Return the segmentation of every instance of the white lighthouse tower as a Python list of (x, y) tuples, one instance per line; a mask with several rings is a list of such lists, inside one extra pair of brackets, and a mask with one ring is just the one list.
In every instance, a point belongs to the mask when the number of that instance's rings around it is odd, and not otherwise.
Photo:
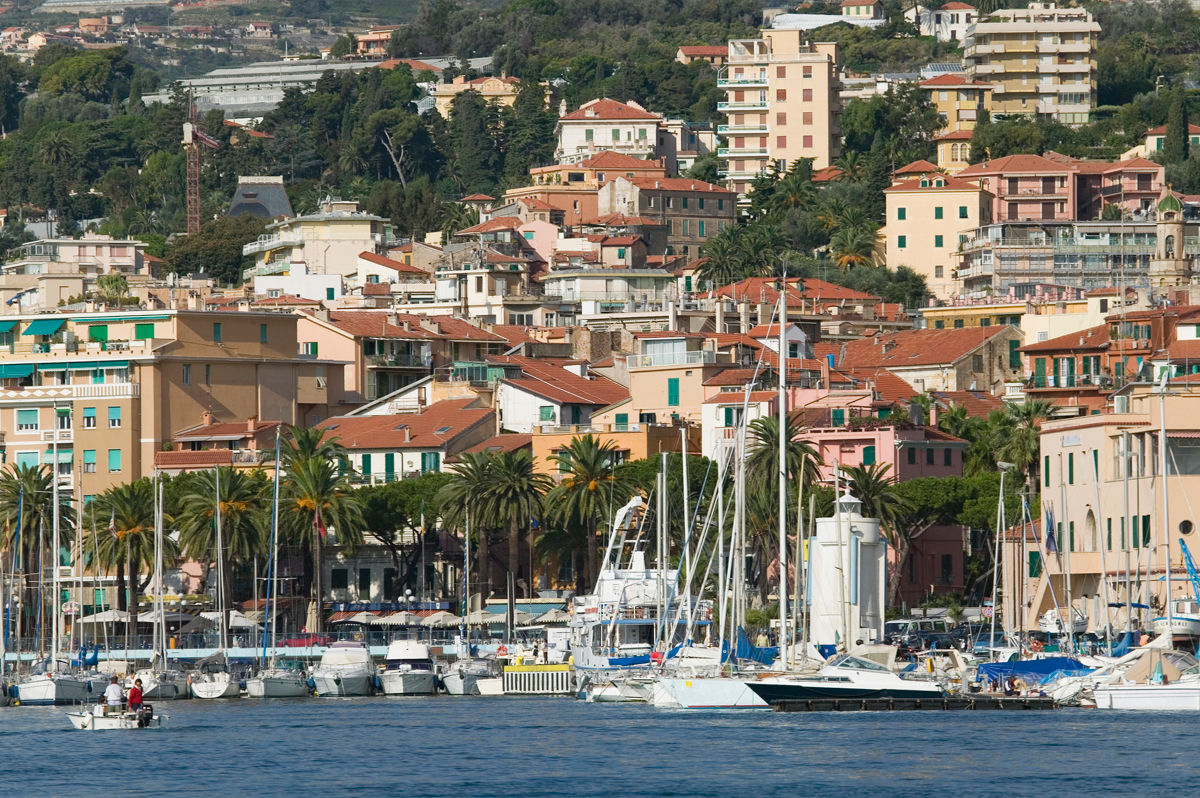
[(885, 558), (886, 542), (880, 537), (880, 520), (862, 517), (861, 502), (847, 492), (838, 499), (833, 517), (816, 519), (816, 538), (810, 542), (809, 578), (811, 610), (809, 640), (819, 646), (836, 645), (840, 651), (848, 651), (859, 641), (867, 643), (882, 639), (884, 618), (884, 601), (886, 577)]

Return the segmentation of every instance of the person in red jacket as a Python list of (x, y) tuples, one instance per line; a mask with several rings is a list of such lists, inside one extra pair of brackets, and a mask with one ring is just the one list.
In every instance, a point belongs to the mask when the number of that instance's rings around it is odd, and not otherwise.
[(142, 683), (140, 679), (136, 679), (134, 685), (130, 688), (127, 699), (130, 711), (136, 712), (140, 709), (143, 702)]

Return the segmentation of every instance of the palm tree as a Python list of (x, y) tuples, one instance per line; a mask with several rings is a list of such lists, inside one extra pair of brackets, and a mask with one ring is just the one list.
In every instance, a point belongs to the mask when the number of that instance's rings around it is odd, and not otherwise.
[(846, 203), (837, 198), (830, 198), (822, 202), (817, 218), (825, 230), (830, 231), (842, 226), (842, 221), (849, 207)]
[(837, 230), (830, 239), (830, 247), (839, 268), (843, 271), (847, 271), (854, 267), (868, 265), (874, 261), (876, 245), (874, 234), (861, 228), (844, 227)]
[[(329, 528), (336, 532), (337, 542), (350, 552), (362, 542), (365, 525), (362, 498), (352, 489), (350, 477), (337, 457), (317, 455), (293, 461), (287, 468), (281, 491), (279, 514), (280, 524), (291, 539), (301, 544), (309, 542), (311, 553), (310, 593), (315, 619), (312, 631), (323, 632), (324, 619), (320, 610), (322, 598), (322, 542)], [(321, 443), (321, 448), (336, 446), (336, 442)]]
[[(490, 468), (486, 497), (490, 517), (498, 524), (507, 524), (509, 528), (508, 553), (508, 571), (513, 574), (514, 583), (520, 574), (519, 559), (519, 535), (522, 527), (527, 527), (532, 519), (541, 515), (543, 497), (553, 484), (548, 476), (535, 472), (532, 452), (528, 450), (506, 451), (495, 456)], [(531, 572), (524, 596), (529, 597), (533, 582), (533, 576)]]
[[(751, 450), (746, 462), (747, 477), (753, 484), (768, 486), (773, 496), (778, 484), (779, 462), (778, 456), (779, 422), (777, 416), (767, 416), (750, 422), (747, 428), (749, 446)], [(823, 462), (817, 451), (809, 441), (802, 439), (803, 429), (795, 422), (796, 416), (788, 415), (785, 421), (785, 461), (789, 478), (795, 480), (799, 474), (803, 475), (805, 491), (820, 478), (819, 468)]]
[(833, 162), (833, 166), (841, 172), (834, 179), (841, 181), (857, 182), (863, 178), (865, 167), (865, 160), (858, 151), (848, 150)]
[[(220, 574), (225, 594), (218, 597), (216, 610), (225, 613), (229, 606), (232, 581), (232, 561), (246, 562), (267, 552), (271, 501), (271, 486), (262, 471), (247, 472), (226, 466), (192, 474), (180, 500), (179, 514), (174, 520), (180, 532), (179, 541), (186, 556), (206, 564), (211, 560), (221, 569)], [(221, 549), (217, 549), (217, 526), (218, 492), (220, 501)]]
[(700, 255), (707, 260), (698, 269), (697, 277), (715, 287), (728, 285), (741, 279), (744, 253), (742, 240), (745, 229), (737, 225), (730, 225), (702, 245)]
[[(32, 594), (47, 547), (51, 544), (51, 531), (53, 527), (53, 489), (50, 466), (11, 464), (0, 475), (0, 512), (4, 525), (4, 548), (12, 548), (20, 554), (26, 578), (26, 593)], [(75, 513), (70, 504), (70, 492), (59, 491), (60, 545), (73, 539)], [(25, 606), (33, 606), (35, 602), (24, 600)]]
[(572, 438), (570, 443), (550, 458), (558, 467), (563, 479), (547, 494), (547, 503), (564, 524), (572, 517), (583, 523), (586, 531), (588, 574), (590, 585), (594, 587), (598, 574), (598, 552), (597, 529), (601, 519), (610, 511), (624, 504), (633, 490), (625, 467), (616, 463), (617, 446), (613, 441), (603, 441), (591, 434)]
[(302, 461), (315, 458), (343, 462), (347, 456), (347, 452), (337, 436), (327, 434), (328, 430), (321, 428), (310, 428), (304, 429), (294, 426), (290, 426), (281, 444), (281, 455), (285, 471)]
[(968, 415), (966, 406), (955, 403), (946, 410), (941, 412), (938, 417), (938, 428), (942, 431), (959, 438), (970, 441), (978, 424), (978, 420)]
[(469, 534), (468, 523), (476, 530), (478, 543), (477, 556), (479, 577), (484, 583), (484, 600), (491, 594), (488, 529), (492, 521), (488, 513), (486, 493), (492, 479), (491, 472), (495, 456), (478, 452), (461, 454), (458, 462), (449, 466), (451, 480), (438, 492), (438, 502), (443, 508), (443, 521), (446, 526), (463, 530), (464, 535)]
[[(89, 508), (93, 523), (84, 546), (84, 551), (95, 551), (98, 567), (116, 570), (118, 581), (118, 610), (136, 608), (136, 597), (148, 584), (154, 573), (155, 559), (155, 507), (154, 486), (151, 480), (144, 478), (131, 483), (117, 485), (98, 495)], [(168, 535), (163, 536), (163, 563), (173, 564), (179, 553), (178, 544)], [(138, 578), (144, 567), (146, 579), (139, 583)], [(125, 601), (127, 583), (129, 602)], [(125, 577), (126, 568), (128, 572), (128, 583)]]
[(1053, 407), (1052, 403), (1044, 400), (1027, 400), (1023, 403), (1009, 405), (1006, 412), (1012, 422), (998, 453), (1006, 461), (1015, 464), (1025, 475), (1027, 484), (1032, 488), (1037, 485), (1037, 475), (1040, 446), (1040, 424), (1049, 419)]
[(790, 172), (778, 182), (773, 200), (774, 207), (781, 209), (801, 209), (810, 207), (817, 197), (817, 190), (808, 175)]
[(441, 210), (440, 218), (443, 245), (451, 240), (459, 231), (473, 226), (479, 223), (479, 214), (478, 209), (462, 203), (443, 203)]
[(879, 519), (884, 530), (894, 545), (898, 531), (902, 526), (909, 507), (907, 502), (896, 490), (896, 478), (887, 475), (891, 465), (876, 463), (842, 468), (847, 481), (847, 488), (853, 496), (862, 502), (862, 516)]

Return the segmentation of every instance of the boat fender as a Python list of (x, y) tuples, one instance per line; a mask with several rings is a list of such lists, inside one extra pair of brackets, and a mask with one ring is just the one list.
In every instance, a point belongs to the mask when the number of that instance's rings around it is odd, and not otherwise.
[(86, 729), (91, 728), (93, 718), (95, 718), (91, 712), (84, 713), (81, 723), (81, 728)]
[(376, 691), (382, 692), (382, 684), (380, 676), (375, 676), (373, 684)]
[(315, 681), (314, 679), (310, 677), (307, 681), (307, 683), (308, 687), (315, 690)]
[(508, 648), (504, 645), (500, 645), (497, 650), (497, 655), (504, 656), (508, 654)]

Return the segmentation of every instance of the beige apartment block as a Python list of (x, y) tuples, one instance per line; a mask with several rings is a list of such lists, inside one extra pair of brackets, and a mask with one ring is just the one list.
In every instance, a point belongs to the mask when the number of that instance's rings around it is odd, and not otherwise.
[(243, 246), (243, 256), (255, 256), (255, 265), (245, 270), (243, 276), (247, 281), (256, 276), (302, 274), (336, 274), (349, 278), (357, 274), (359, 253), (366, 251), (382, 255), (395, 243), (389, 220), (362, 211), (355, 200), (346, 201), (328, 198), (321, 202), (317, 212), (275, 222), (267, 226), (266, 232), (255, 241)]
[(1053, 3), (1034, 2), (1021, 9), (1001, 9), (982, 19), (969, 29), (964, 45), (964, 63), (968, 78), (990, 83), (992, 87), (992, 112), (997, 117), (1023, 115), (1054, 119), (1065, 124), (1080, 125), (1089, 121), (1096, 99), (1096, 48), (1100, 27), (1089, 12), (1081, 8), (1060, 8)]
[(904, 264), (925, 277), (930, 291), (939, 299), (947, 299), (956, 292), (955, 270), (960, 239), (966, 237), (977, 227), (991, 223), (993, 195), (970, 181), (936, 175), (896, 183), (884, 191), (886, 202), (886, 224), (882, 231), (886, 240), (886, 262), (891, 269)]
[(722, 162), (719, 173), (738, 194), (745, 194), (752, 180), (770, 167), (785, 171), (799, 158), (812, 158), (816, 169), (827, 167), (839, 154), (841, 134), (837, 43), (808, 43), (802, 30), (764, 29), (761, 38), (729, 41), (727, 59), (718, 76), (718, 86), (727, 92), (726, 101), (717, 105), (727, 120), (717, 131), (727, 144), (717, 150)]
[(25, 315), (5, 318), (0, 324), (0, 450), (5, 464), (51, 464), (57, 459), (63, 489), (86, 499), (115, 485), (153, 475), (156, 452), (172, 442), (175, 432), (193, 427), (206, 419), (245, 423), (254, 418), (308, 426), (324, 420), (341, 401), (343, 364), (297, 355), (297, 315), (279, 313), (171, 311)]

